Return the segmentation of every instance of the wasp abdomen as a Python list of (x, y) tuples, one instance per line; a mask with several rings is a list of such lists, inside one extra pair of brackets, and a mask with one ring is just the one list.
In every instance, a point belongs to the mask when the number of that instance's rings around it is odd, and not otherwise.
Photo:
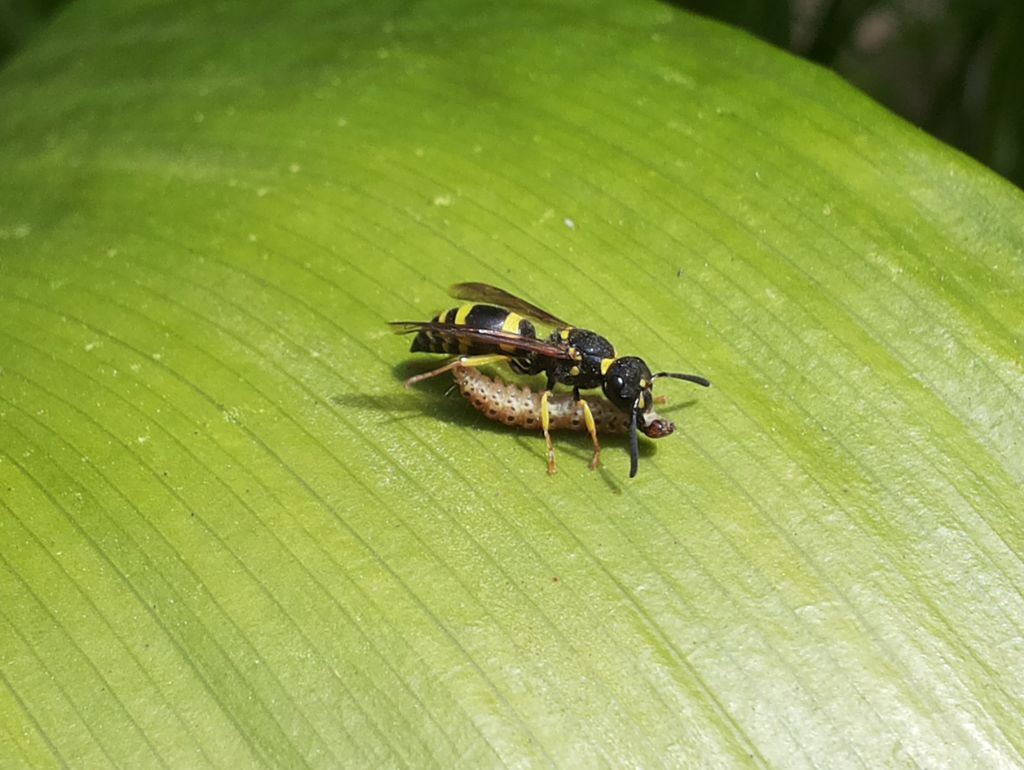
[[(536, 330), (532, 323), (518, 314), (496, 306), (472, 303), (450, 309), (434, 317), (431, 322), (450, 324), (475, 329), (505, 332), (536, 340)], [(415, 352), (443, 353), (453, 355), (480, 355), (504, 351), (501, 346), (460, 341), (431, 329), (422, 329), (413, 340), (410, 351)]]

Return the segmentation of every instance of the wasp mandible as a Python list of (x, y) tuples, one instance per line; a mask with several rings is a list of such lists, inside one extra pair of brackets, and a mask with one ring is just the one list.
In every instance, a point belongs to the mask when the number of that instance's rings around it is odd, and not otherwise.
[[(595, 423), (590, 407), (579, 391), (600, 387), (611, 404), (629, 416), (630, 478), (638, 471), (638, 430), (653, 438), (666, 435), (666, 421), (654, 418), (652, 386), (659, 378), (673, 378), (708, 387), (711, 383), (700, 375), (665, 372), (653, 374), (645, 362), (637, 356), (618, 356), (609, 340), (595, 332), (572, 325), (538, 307), (499, 288), (483, 283), (458, 283), (449, 288), (450, 296), (469, 302), (439, 314), (427, 322), (403, 321), (391, 322), (397, 333), (416, 333), (410, 351), (448, 354), (456, 357), (441, 367), (405, 380), (406, 387), (449, 371), (457, 366), (476, 367), (505, 362), (515, 373), (527, 375), (545, 374), (547, 381), (541, 399), (541, 424), (546, 442), (549, 474), (556, 473), (554, 448), (550, 433), (549, 397), (557, 384), (571, 386), (574, 399), (581, 408), (594, 449), (590, 467), (596, 469), (600, 460), (600, 447)], [(547, 339), (539, 339), (534, 325), (529, 318), (554, 328)]]

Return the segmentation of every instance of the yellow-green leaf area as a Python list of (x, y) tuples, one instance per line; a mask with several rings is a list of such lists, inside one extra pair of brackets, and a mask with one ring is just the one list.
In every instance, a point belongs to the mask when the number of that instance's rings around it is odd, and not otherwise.
[[(0, 69), (0, 767), (1008, 767), (1023, 764), (1024, 459), (1024, 201), (1018, 189), (898, 120), (831, 75), (727, 28), (655, 2), (220, 3), (77, 0)], [(387, 320), (427, 320), (453, 303), (447, 285), (467, 279), (495, 284), (613, 340), (620, 355), (641, 355), (654, 369), (705, 374), (712, 389), (659, 380), (676, 434), (641, 446), (639, 476), (630, 480), (626, 440), (604, 436), (601, 468), (589, 471), (590, 439), (556, 434), (559, 474), (547, 476), (543, 437), (490, 423), (436, 379), (406, 391), (401, 380), (436, 363), (387, 329)]]

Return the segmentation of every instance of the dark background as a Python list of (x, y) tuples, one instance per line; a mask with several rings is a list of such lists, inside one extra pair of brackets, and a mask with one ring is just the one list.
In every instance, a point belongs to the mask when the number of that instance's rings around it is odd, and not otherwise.
[(778, 46), (830, 68), (886, 106), (933, 135), (975, 157), (1017, 185), (1024, 188), (1024, 51), (1015, 47), (1024, 43), (1024, 0), (726, 0), (671, 0), (671, 4), (738, 26)]
[[(1024, 42), (1024, 0), (669, 0), (670, 4), (730, 23), (792, 52), (830, 68), (886, 106), (933, 135), (975, 157), (1017, 185), (1024, 188), (1024, 52), (1015, 47)], [(0, 64), (39, 30), (66, 0), (0, 0)]]

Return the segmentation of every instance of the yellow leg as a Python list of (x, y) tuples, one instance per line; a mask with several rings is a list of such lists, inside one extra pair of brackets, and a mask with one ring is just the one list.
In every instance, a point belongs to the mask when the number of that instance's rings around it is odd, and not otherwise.
[(550, 390), (545, 390), (542, 395), (541, 400), (541, 422), (547, 448), (548, 458), (548, 475), (555, 474), (557, 470), (555, 460), (555, 456), (553, 444), (549, 430), (550, 421), (549, 406), (548, 402), (550, 394)]
[(576, 402), (583, 410), (586, 426), (592, 440), (594, 449), (594, 453), (589, 467), (593, 470), (597, 468), (599, 464), (601, 451), (594, 419), (588, 403), (585, 399), (580, 399)]
[(404, 382), (404, 386), (408, 388), (415, 384), (447, 372), (457, 366), (476, 367), (509, 361), (510, 356), (498, 354), (485, 354), (474, 356), (462, 356), (451, 361), (447, 364), (431, 371), (411, 377)]

